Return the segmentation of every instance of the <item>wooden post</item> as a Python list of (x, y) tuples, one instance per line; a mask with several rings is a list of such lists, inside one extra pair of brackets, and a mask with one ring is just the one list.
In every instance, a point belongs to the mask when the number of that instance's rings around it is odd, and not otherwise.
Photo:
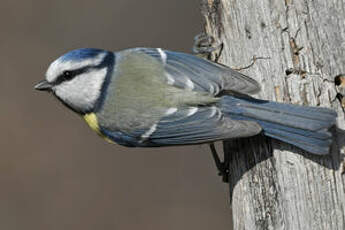
[[(205, 21), (205, 31), (225, 46), (218, 61), (234, 68), (246, 66), (256, 55), (256, 63), (241, 72), (256, 79), (262, 86), (262, 91), (254, 97), (288, 103), (328, 107), (338, 111), (338, 128), (345, 129), (344, 113), (336, 96), (337, 91), (334, 82), (334, 76), (345, 72), (345, 0), (324, 1), (326, 0), (202, 0), (201, 8)], [(345, 140), (343, 132), (337, 129), (332, 152), (327, 156), (315, 156), (283, 143), (260, 136), (253, 138), (224, 142), (224, 151), (230, 152), (230, 197), (233, 213), (234, 229), (291, 229), (295, 230), (316, 229), (345, 229), (345, 201), (344, 146)]]

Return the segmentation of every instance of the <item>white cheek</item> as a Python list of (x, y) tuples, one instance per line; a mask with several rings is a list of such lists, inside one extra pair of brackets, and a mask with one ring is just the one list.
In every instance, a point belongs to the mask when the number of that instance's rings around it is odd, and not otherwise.
[(73, 79), (74, 80), (64, 82), (60, 85), (54, 88), (55, 94), (66, 103), (75, 109), (79, 111), (91, 110), (94, 106), (96, 104), (97, 100), (100, 95), (102, 86), (106, 76), (107, 71), (106, 67), (102, 69), (99, 69), (82, 74)]

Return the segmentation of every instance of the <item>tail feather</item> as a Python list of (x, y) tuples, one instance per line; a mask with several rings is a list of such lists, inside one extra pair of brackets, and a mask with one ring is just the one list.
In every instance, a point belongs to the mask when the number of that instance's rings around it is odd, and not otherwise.
[(222, 110), (233, 119), (238, 120), (247, 120), (256, 121), (263, 129), (264, 134), (271, 137), (296, 146), (309, 152), (322, 155), (329, 153), (329, 149), (332, 142), (332, 135), (329, 131), (329, 128), (335, 124), (337, 114), (333, 111), (326, 108), (301, 106), (260, 100), (248, 97), (242, 97), (224, 96), (221, 101)]
[[(285, 142), (296, 146), (309, 152), (317, 154), (328, 154), (329, 152), (329, 148), (332, 142), (331, 138), (326, 139), (322, 139), (310, 137), (289, 132), (282, 130), (276, 129), (272, 129), (268, 127), (263, 126), (264, 131), (265, 135)], [(320, 133), (321, 136), (325, 133)]]

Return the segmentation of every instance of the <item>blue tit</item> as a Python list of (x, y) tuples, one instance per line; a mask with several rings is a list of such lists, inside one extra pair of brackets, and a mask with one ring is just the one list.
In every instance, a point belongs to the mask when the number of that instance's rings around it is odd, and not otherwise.
[(260, 92), (260, 85), (253, 79), (222, 65), (189, 54), (153, 48), (136, 48), (115, 52), (88, 48), (70, 51), (51, 63), (46, 73), (46, 78), (35, 86), (36, 89), (52, 92), (61, 102), (76, 113), (81, 115), (91, 128), (108, 141), (131, 147), (153, 147), (212, 143), (222, 140), (252, 136), (261, 133), (272, 138), (291, 144), (311, 153), (321, 155), (328, 154), (332, 140), (332, 135), (329, 129), (335, 124), (337, 114), (332, 110), (326, 108), (301, 106), (256, 99), (248, 95)]

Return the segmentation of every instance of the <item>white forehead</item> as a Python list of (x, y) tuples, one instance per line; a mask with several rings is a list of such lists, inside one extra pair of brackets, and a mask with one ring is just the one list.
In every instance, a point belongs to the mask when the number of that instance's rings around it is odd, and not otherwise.
[(91, 58), (82, 59), (74, 60), (65, 60), (61, 58), (59, 58), (50, 64), (50, 65), (46, 73), (46, 80), (49, 82), (53, 82), (63, 71), (70, 70), (74, 70), (87, 66), (96, 66), (100, 64), (103, 60), (106, 55), (106, 53), (101, 53)]

